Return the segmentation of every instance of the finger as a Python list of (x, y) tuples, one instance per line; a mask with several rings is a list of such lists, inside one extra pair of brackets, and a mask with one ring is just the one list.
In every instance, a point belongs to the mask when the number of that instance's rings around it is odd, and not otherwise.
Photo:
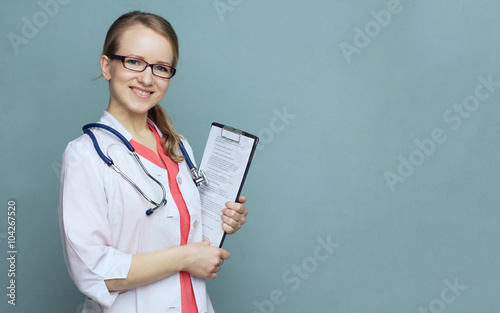
[(246, 207), (242, 204), (237, 202), (226, 202), (225, 204), (227, 209), (229, 209), (235, 211), (236, 213), (245, 214), (247, 211)]
[(223, 214), (236, 220), (242, 219), (240, 218), (243, 217), (247, 216), (248, 212), (247, 208), (242, 204), (237, 203), (236, 206), (234, 206), (230, 205), (222, 210)]
[(230, 234), (232, 234), (236, 232), (236, 229), (232, 227), (225, 223), (222, 224), (222, 229), (223, 229), (225, 233)]
[(238, 228), (242, 226), (241, 225), (245, 223), (245, 218), (243, 215), (237, 214), (236, 215), (232, 217), (228, 217), (227, 215), (222, 215), (221, 217), (222, 221), (228, 225), (229, 226), (234, 228)]
[(223, 222), (236, 229), (237, 230), (246, 222), (246, 218), (247, 212), (241, 213), (239, 213), (233, 210), (229, 209), (225, 210), (227, 211), (223, 211), (223, 215), (221, 217)]
[(209, 246), (210, 246), (210, 241), (208, 238), (204, 240), (203, 243)]
[(228, 209), (227, 211), (223, 211), (223, 215), (222, 213), (221, 218), (222, 221), (230, 226), (237, 226), (235, 225), (239, 223), (239, 220), (243, 219), (245, 217), (243, 215), (235, 212), (235, 211)]
[(213, 279), (217, 278), (217, 273), (213, 272), (211, 273), (206, 277), (209, 279)]
[(238, 202), (242, 204), (246, 202), (246, 197), (240, 195), (238, 199)]
[(221, 259), (229, 259), (230, 257), (230, 253), (227, 251), (223, 249), (219, 249), (221, 250), (221, 254), (220, 255)]
[(228, 234), (232, 234), (234, 233), (241, 228), (241, 224), (238, 223), (234, 224), (236, 226), (232, 226), (224, 222), (222, 225), (223, 230)]

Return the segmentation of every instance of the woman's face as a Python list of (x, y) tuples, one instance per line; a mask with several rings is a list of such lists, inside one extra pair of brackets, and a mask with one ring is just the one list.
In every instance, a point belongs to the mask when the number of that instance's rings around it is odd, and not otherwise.
[[(120, 60), (114, 59), (110, 59), (106, 56), (101, 56), (101, 66), (104, 78), (109, 81), (110, 93), (110, 101), (108, 110), (118, 110), (124, 113), (130, 113), (143, 114), (148, 112), (148, 110), (158, 104), (165, 94), (169, 85), (169, 79), (160, 78), (152, 74), (152, 68), (148, 67), (142, 72), (137, 72), (126, 69)], [(152, 30), (141, 25), (137, 25), (126, 30), (121, 36), (119, 47), (115, 54), (123, 56), (133, 56), (144, 60), (150, 64), (156, 64), (160, 63), (171, 65), (173, 60), (173, 51), (170, 42), (164, 37)]]

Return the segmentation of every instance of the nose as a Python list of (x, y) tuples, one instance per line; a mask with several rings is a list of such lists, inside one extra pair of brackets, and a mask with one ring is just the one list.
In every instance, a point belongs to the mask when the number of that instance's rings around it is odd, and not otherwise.
[(154, 84), (154, 76), (152, 72), (152, 69), (149, 65), (143, 72), (139, 73), (138, 77), (138, 81), (142, 83), (147, 86), (155, 85)]

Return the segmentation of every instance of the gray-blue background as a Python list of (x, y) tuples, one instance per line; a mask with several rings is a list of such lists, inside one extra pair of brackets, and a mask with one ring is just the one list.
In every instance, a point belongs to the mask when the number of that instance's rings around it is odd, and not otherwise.
[[(180, 64), (163, 104), (171, 115), (179, 132), (189, 139), (199, 161), (211, 122), (218, 120), (262, 137), (243, 192), (248, 198), (248, 224), (224, 244), (231, 254), (218, 279), (208, 284), (216, 312), (242, 313), (263, 312), (418, 312), (421, 306), (430, 312), (497, 312), (499, 308), (500, 272), (499, 138), (500, 90), (500, 2), (496, 0), (400, 0), (353, 1), (337, 0), (283, 0), (125, 1), (4, 1), (0, 9), (1, 58), (0, 63), (1, 213), (0, 312), (78, 312), (84, 299), (68, 276), (63, 259), (57, 216), (60, 158), (67, 143), (81, 134), (81, 125), (98, 119), (107, 105), (108, 95), (106, 80), (92, 80), (100, 74), (98, 63), (106, 30), (120, 14), (136, 9), (157, 13), (171, 21), (180, 37)], [(17, 201), (16, 307), (7, 304), (7, 200)], [(326, 251), (319, 241), (337, 244)]]

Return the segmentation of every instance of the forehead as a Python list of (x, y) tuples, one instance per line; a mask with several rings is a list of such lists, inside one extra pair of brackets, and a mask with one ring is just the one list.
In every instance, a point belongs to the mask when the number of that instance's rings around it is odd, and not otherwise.
[(161, 62), (172, 63), (173, 59), (173, 50), (169, 41), (163, 36), (151, 29), (141, 25), (137, 25), (126, 29), (120, 36), (119, 47), (116, 53), (122, 55), (133, 55), (145, 58), (149, 63), (156, 62)]

